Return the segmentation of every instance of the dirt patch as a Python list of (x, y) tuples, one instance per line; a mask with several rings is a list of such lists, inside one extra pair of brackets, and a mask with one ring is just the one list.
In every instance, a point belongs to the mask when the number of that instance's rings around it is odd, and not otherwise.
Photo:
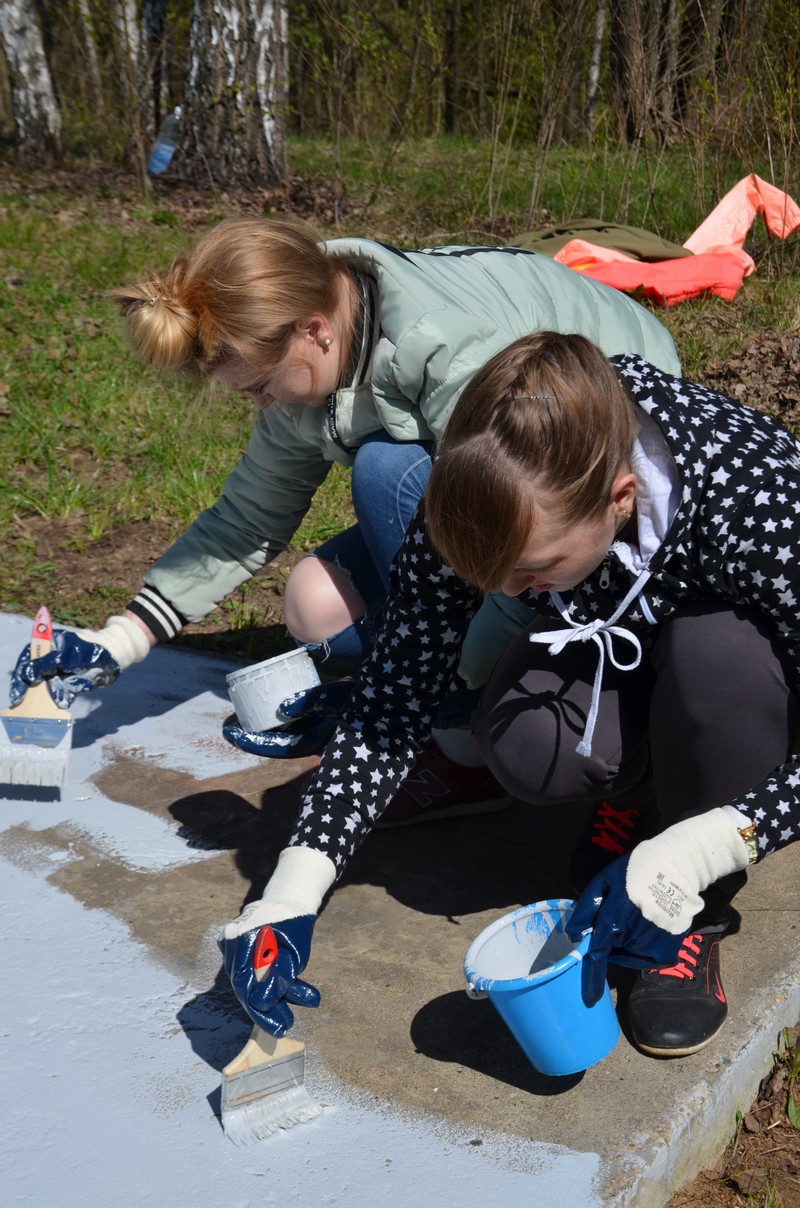
[(710, 363), (705, 369), (704, 380), (712, 388), (775, 416), (795, 431), (800, 427), (800, 336), (775, 332), (763, 332), (750, 338), (734, 353), (723, 362)]

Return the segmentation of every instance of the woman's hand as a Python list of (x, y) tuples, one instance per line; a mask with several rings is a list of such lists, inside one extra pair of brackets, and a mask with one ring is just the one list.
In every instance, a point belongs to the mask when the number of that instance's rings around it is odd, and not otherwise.
[(339, 680), (300, 691), (282, 702), (276, 712), (290, 724), (280, 729), (257, 732), (247, 731), (237, 724), (223, 725), (223, 735), (231, 744), (248, 753), (271, 758), (300, 758), (322, 752), (336, 729), (340, 710), (349, 702), (354, 686), (354, 680)]
[(663, 967), (675, 962), (685, 932), (674, 935), (646, 919), (639, 908), (628, 895), (626, 885), (631, 852), (609, 865), (591, 881), (579, 900), (564, 929), (575, 943), (590, 931), (589, 950), (582, 962), (582, 995), (587, 1006), (592, 1006), (601, 998), (605, 987), (608, 962), (634, 967), (646, 968)]
[(750, 820), (728, 805), (676, 823), (657, 836), (640, 843), (633, 851), (610, 864), (588, 884), (565, 928), (574, 942), (591, 929), (590, 947), (583, 968), (583, 994), (588, 1006), (597, 1001), (602, 993), (608, 961), (623, 965), (648, 968), (664, 967), (674, 963), (683, 938), (690, 930), (695, 916), (702, 908), (701, 892), (723, 876), (746, 867), (752, 858), (742, 833)]
[(53, 700), (62, 708), (68, 708), (79, 693), (103, 687), (115, 681), (121, 671), (147, 656), (152, 643), (144, 629), (128, 616), (113, 616), (102, 631), (54, 629), (50, 652), (38, 658), (31, 658), (29, 645), (21, 652), (11, 677), (10, 700), (12, 705), (18, 704), (30, 686), (46, 681)]

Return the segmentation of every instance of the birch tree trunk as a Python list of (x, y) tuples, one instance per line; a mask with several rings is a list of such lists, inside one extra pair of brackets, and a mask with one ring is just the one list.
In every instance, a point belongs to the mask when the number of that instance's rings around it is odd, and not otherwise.
[(59, 155), (61, 143), (61, 114), (43, 44), (42, 32), (31, 0), (0, 0), (0, 40), (9, 68), (12, 110), (19, 152), (33, 159), (46, 159)]
[(77, 19), (82, 33), (82, 37), (86, 59), (86, 70), (90, 85), (90, 94), (93, 109), (97, 114), (101, 113), (104, 107), (102, 81), (98, 56), (94, 24), (88, 0), (77, 0)]
[(592, 136), (594, 129), (600, 87), (600, 77), (601, 59), (606, 23), (606, 7), (605, 0), (597, 0), (593, 28), (586, 84), (584, 114), (584, 127), (587, 135)]
[(186, 100), (179, 163), (184, 173), (198, 183), (229, 187), (253, 185), (272, 186), (284, 184), (288, 178), (285, 132), (287, 97), (287, 13), (285, 0), (193, 0), (190, 21), (190, 53)]
[(140, 72), (140, 34), (136, 13), (137, 7), (136, 0), (111, 0), (110, 15), (117, 61), (121, 94), (126, 108), (136, 107), (141, 102), (137, 91)]

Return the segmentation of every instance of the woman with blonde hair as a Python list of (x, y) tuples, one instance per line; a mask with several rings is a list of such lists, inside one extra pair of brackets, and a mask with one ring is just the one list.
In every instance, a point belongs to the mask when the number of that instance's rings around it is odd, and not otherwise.
[[(545, 257), (513, 248), (445, 248), (406, 252), (364, 239), (323, 241), (304, 223), (242, 218), (216, 226), (165, 271), (113, 292), (139, 357), (160, 370), (191, 374), (250, 395), (260, 412), (246, 449), (217, 499), (151, 567), (126, 610), (97, 631), (57, 632), (52, 653), (43, 662), (22, 654), (12, 688), (15, 697), (43, 676), (64, 704), (78, 691), (108, 683), (158, 643), (175, 637), (187, 623), (201, 621), (218, 603), (287, 547), (333, 462), (351, 466), (355, 525), (298, 563), (286, 583), (283, 618), (293, 638), (308, 647), (328, 675), (350, 674), (370, 651), (388, 588), (390, 566), (430, 474), (432, 443), (441, 436), (460, 393), (480, 364), (515, 337), (543, 327), (583, 331), (609, 352), (639, 352), (669, 371), (679, 368), (673, 344), (665, 328), (646, 310), (623, 295), (580, 277)], [(270, 756), (299, 755), (316, 749), (335, 721), (315, 714), (276, 735), (230, 734), (237, 744)], [(454, 769), (431, 748), (438, 774), (447, 780), (443, 799), (447, 808), (506, 798), (486, 769)], [(486, 628), (500, 646), (525, 620), (528, 612), (508, 602), (492, 607)], [(460, 673), (471, 690), (485, 683), (488, 640), (475, 640)]]
[[(565, 896), (583, 890), (568, 928), (574, 938), (592, 928), (583, 974), (586, 1002), (599, 998), (608, 960), (640, 969), (627, 1003), (633, 1037), (643, 1052), (678, 1057), (702, 1049), (721, 1029), (728, 1009), (720, 970), (720, 942), (731, 924), (731, 902), (751, 863), (799, 837), (800, 756), (794, 754), (800, 684), (800, 532), (800, 445), (773, 420), (729, 398), (658, 370), (636, 355), (608, 358), (583, 336), (541, 333), (525, 336), (491, 358), (466, 387), (438, 447), (426, 494), (399, 552), (382, 631), (306, 793), (292, 838), (263, 894), (224, 930), (225, 964), (239, 999), (254, 1019), (278, 1034), (292, 1023), (289, 1003), (316, 1004), (318, 992), (298, 978), (308, 960), (314, 920), (326, 893), (391, 799), (429, 733), (483, 593), (498, 590), (530, 605), (531, 622), (500, 656), (473, 717), (475, 736), (491, 771), (509, 794), (533, 806), (593, 803), (593, 815), (575, 850)], [(260, 986), (251, 967), (262, 927), (279, 943), (279, 975)], [(536, 863), (548, 853), (531, 852), (531, 900), (537, 900)]]

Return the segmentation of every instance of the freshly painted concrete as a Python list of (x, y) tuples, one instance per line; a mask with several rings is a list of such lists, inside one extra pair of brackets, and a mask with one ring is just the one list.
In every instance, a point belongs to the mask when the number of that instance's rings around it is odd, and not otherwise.
[[(466, 999), (461, 964), (468, 944), (490, 921), (523, 902), (566, 894), (566, 854), (583, 815), (528, 811), (518, 803), (502, 815), (373, 834), (319, 917), (308, 976), (323, 992), (321, 1008), (303, 1013), (296, 1029), (308, 1046), (306, 1085), (325, 1109), (319, 1118), (241, 1150), (227, 1141), (218, 1124), (220, 1069), (244, 1044), (249, 1029), (221, 972), (215, 929), (259, 891), (290, 831), (301, 777), (316, 761), (263, 761), (237, 753), (220, 739), (220, 723), (230, 713), (223, 661), (165, 647), (103, 691), (77, 701), (69, 778), (61, 792), (0, 785), (0, 843), (5, 971), (0, 992), (0, 1059), (5, 1095), (0, 1148), (5, 1204), (69, 1208), (140, 1204), (247, 1208), (265, 1205), (388, 1208), (410, 1201), (436, 1208), (506, 1203), (563, 1208), (628, 1205), (655, 1208), (720, 1151), (768, 1067), (782, 1027), (800, 1019), (800, 848), (788, 849), (758, 868), (738, 900), (742, 930), (724, 941), (723, 962), (732, 1013), (718, 1041), (691, 1059), (661, 1063), (640, 1055), (623, 1035), (611, 1056), (582, 1076), (550, 1080), (530, 1068), (490, 1005)], [(29, 633), (29, 619), (0, 616), (0, 670), (7, 673)], [(613, 978), (622, 1001), (625, 974)]]

